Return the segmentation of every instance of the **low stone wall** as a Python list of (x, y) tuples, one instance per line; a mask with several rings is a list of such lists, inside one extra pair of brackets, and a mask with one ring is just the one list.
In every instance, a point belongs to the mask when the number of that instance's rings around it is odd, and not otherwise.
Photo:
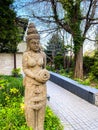
[[(0, 53), (0, 74), (11, 75), (11, 73), (14, 67), (14, 55), (11, 53)], [(16, 56), (16, 66), (17, 68), (21, 68), (21, 73), (23, 73), (22, 70), (22, 57), (23, 53), (17, 53)]]
[(56, 73), (50, 72), (51, 77), (50, 75), (50, 81), (51, 81), (59, 85), (65, 89), (71, 92), (87, 101), (98, 106), (98, 89), (94, 88), (92, 88), (89, 86), (82, 85), (75, 81), (71, 79), (60, 75)]

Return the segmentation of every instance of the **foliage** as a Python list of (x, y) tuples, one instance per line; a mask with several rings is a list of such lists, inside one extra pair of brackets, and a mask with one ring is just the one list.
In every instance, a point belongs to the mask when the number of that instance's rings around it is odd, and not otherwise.
[(7, 80), (0, 78), (0, 89), (4, 88), (8, 83)]
[(55, 70), (54, 66), (48, 65), (46, 67), (47, 70), (55, 72)]
[(15, 68), (17, 69), (13, 69), (12, 72), (12, 76), (18, 77), (22, 76), (21, 73), (21, 69), (19, 68)]
[[(83, 79), (75, 78), (73, 78), (73, 69), (72, 65), (71, 68), (67, 69), (68, 68), (64, 69), (61, 65), (59, 69), (59, 70), (53, 67), (49, 66), (47, 66), (47, 69), (54, 72), (58, 73), (63, 76), (71, 78), (75, 80), (84, 85), (90, 85), (92, 87), (98, 88), (98, 49), (96, 52), (95, 50), (95, 55), (93, 57), (85, 56), (83, 57), (84, 65), (84, 75)], [(61, 61), (57, 61), (57, 63), (60, 63)], [(59, 58), (57, 59), (59, 60)]]
[[(23, 95), (24, 88), (22, 84), (22, 78), (17, 78), (9, 76), (4, 76), (0, 75), (0, 86), (3, 86), (0, 89), (0, 130), (32, 130), (32, 128), (27, 127), (27, 126), (24, 113), (24, 100)], [(44, 126), (45, 130), (63, 130), (63, 126), (61, 124), (60, 120), (52, 111), (48, 106), (46, 109), (45, 121)]]
[(61, 75), (66, 77), (73, 78), (73, 72), (71, 68), (70, 71), (67, 69), (62, 69), (59, 71), (59, 75), (60, 73)]
[(11, 101), (11, 106), (5, 107), (0, 106), (0, 130), (29, 130), (29, 129), (26, 125), (26, 124), (25, 120), (24, 115), (21, 110), (20, 108), (20, 104), (17, 100), (16, 103), (14, 100), (12, 103)]
[[(17, 26), (19, 30), (19, 36), (21, 40), (23, 40), (25, 32), (27, 28), (28, 23), (28, 19), (26, 18), (24, 18), (16, 17), (15, 21)], [(14, 6), (14, 5), (13, 4), (13, 6)]]
[[(47, 56), (47, 62), (49, 63), (57, 69), (60, 69), (61, 65), (63, 68), (64, 64), (64, 60), (63, 55), (64, 57), (65, 47), (64, 42), (61, 37), (58, 33), (54, 33), (51, 38), (50, 38), (48, 43), (47, 44), (45, 52), (46, 52)], [(53, 68), (52, 66), (51, 69)]]
[(16, 26), (15, 21), (16, 17), (16, 13), (14, 12), (12, 8), (12, 3), (13, 5), (14, 0), (7, 0), (3, 1), (5, 0), (0, 0), (0, 52), (16, 52), (17, 50), (17, 45), (20, 40), (18, 27)]
[(59, 70), (61, 66), (62, 68), (64, 65), (64, 59), (62, 55), (60, 54), (59, 54), (55, 56), (54, 59), (55, 69), (58, 69)]
[(94, 77), (98, 79), (98, 61), (95, 61), (93, 66), (91, 68), (91, 72), (94, 76)]
[(46, 107), (45, 121), (45, 125), (44, 126), (45, 130), (63, 130), (64, 129), (60, 122), (60, 120), (53, 112), (49, 107)]
[[(9, 76), (2, 76), (4, 77), (0, 76), (1, 81), (5, 81), (4, 85), (3, 86), (2, 88), (1, 86), (0, 93), (0, 104), (1, 104), (5, 106), (5, 105), (9, 104), (9, 101), (10, 100), (11, 100), (12, 102), (12, 99), (16, 98), (14, 97), (18, 98), (19, 96), (23, 96), (24, 94), (24, 88), (22, 84), (22, 78), (16, 78)], [(8, 101), (7, 99), (8, 99), (9, 99)]]
[(23, 111), (22, 110), (20, 106), (21, 102), (23, 102), (23, 101), (22, 97), (24, 92), (23, 92), (24, 90), (22, 89), (24, 89), (22, 85), (22, 78), (16, 78), (9, 76), (0, 76), (0, 78), (2, 81), (6, 81), (2, 88), (0, 90), (0, 130), (29, 130), (29, 129), (26, 124)]
[(94, 56), (95, 61), (98, 61), (98, 50), (96, 50)]
[(92, 66), (91, 67), (90, 75), (94, 76), (93, 77), (93, 78), (98, 79), (98, 50), (96, 50), (95, 53), (94, 58), (93, 56), (94, 61)]
[(90, 85), (90, 79), (88, 78), (84, 80), (78, 79), (79, 78), (75, 79), (77, 81), (81, 84), (86, 85)]
[(58, 33), (54, 33), (50, 39), (49, 38), (49, 42), (47, 42), (46, 50), (45, 50), (47, 55), (51, 56), (55, 56), (60, 53), (63, 54), (64, 52), (64, 43), (59, 34)]
[(85, 75), (89, 75), (87, 74), (91, 72), (91, 67), (94, 63), (94, 58), (93, 57), (85, 56), (83, 58), (83, 70)]

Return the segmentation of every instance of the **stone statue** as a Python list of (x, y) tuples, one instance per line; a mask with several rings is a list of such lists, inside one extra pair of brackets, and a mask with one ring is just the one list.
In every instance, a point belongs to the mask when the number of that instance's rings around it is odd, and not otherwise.
[(23, 69), (25, 76), (23, 82), (23, 83), (25, 87), (25, 114), (27, 125), (33, 129), (34, 130), (44, 130), (44, 123), (45, 109), (47, 96), (46, 87), (46, 82), (50, 77), (50, 76), (49, 72), (45, 69), (46, 63), (46, 56), (44, 52), (42, 51), (39, 42), (40, 44), (40, 38), (38, 33), (33, 23), (30, 23), (28, 26), (27, 36), (26, 39), (27, 45), (27, 49), (24, 53), (23, 55), (23, 59), (22, 63)]

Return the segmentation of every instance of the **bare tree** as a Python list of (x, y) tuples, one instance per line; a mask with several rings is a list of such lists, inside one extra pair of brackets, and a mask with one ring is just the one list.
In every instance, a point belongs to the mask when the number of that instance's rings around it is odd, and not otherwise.
[(90, 39), (88, 40), (94, 40), (89, 37), (87, 37), (87, 33), (88, 33), (90, 29), (98, 24), (98, 0), (32, 0), (32, 1), (27, 3), (24, 5), (22, 6), (32, 7), (31, 9), (33, 19), (34, 18), (38, 18), (36, 19), (47, 24), (48, 22), (49, 28), (49, 33), (51, 32), (50, 30), (53, 26), (53, 30), (58, 29), (63, 29), (67, 32), (72, 35), (74, 46), (75, 63), (74, 72), (74, 77), (77, 78), (83, 78), (83, 44), (86, 38)]

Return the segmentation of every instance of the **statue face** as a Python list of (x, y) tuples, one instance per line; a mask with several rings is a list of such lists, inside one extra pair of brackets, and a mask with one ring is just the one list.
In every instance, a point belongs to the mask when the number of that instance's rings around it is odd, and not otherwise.
[(30, 46), (31, 50), (35, 51), (35, 52), (39, 50), (40, 46), (39, 47), (39, 42), (36, 42), (31, 40), (30, 42)]

